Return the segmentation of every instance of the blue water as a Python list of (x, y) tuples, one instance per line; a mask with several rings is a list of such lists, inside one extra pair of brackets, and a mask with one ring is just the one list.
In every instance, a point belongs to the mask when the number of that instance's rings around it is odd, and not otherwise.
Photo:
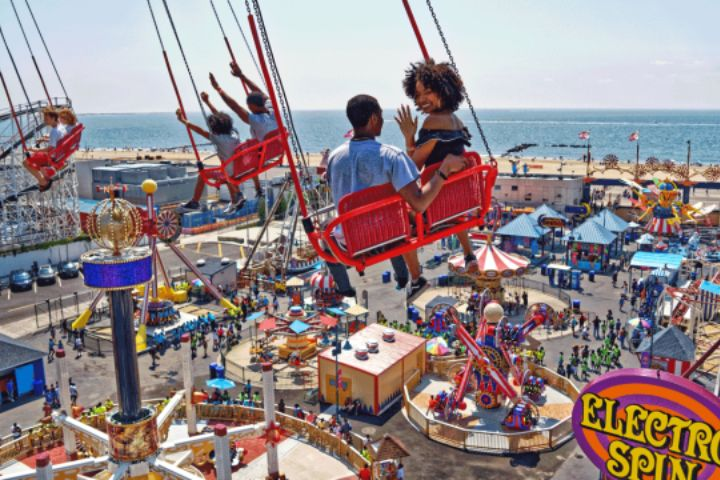
[[(552, 144), (583, 144), (576, 135), (583, 130), (590, 130), (594, 158), (600, 158), (611, 153), (623, 160), (635, 158), (635, 144), (628, 141), (628, 137), (635, 129), (640, 132), (641, 158), (653, 157), (684, 161), (687, 153), (687, 140), (692, 140), (692, 162), (717, 163), (720, 158), (720, 111), (534, 110), (482, 110), (479, 114), (493, 153), (499, 154), (520, 143), (537, 143), (538, 147), (533, 147), (520, 154), (525, 156), (578, 158), (584, 153), (584, 149), (553, 147)], [(85, 115), (81, 118), (87, 128), (82, 147), (99, 148), (123, 148), (127, 147), (166, 148), (189, 144), (184, 128), (177, 121), (173, 113), (153, 113), (149, 114), (119, 114)], [(317, 152), (327, 147), (332, 147), (344, 141), (343, 136), (350, 127), (342, 111), (298, 111), (293, 114), (303, 150)], [(398, 128), (392, 118), (394, 111), (385, 110), (386, 121), (382, 141), (400, 146), (405, 145)], [(483, 153), (482, 144), (468, 111), (461, 111), (460, 116), (470, 128), (475, 149)], [(236, 119), (236, 127), (244, 139), (249, 135), (245, 125)], [(190, 114), (190, 120), (201, 122), (200, 114)]]

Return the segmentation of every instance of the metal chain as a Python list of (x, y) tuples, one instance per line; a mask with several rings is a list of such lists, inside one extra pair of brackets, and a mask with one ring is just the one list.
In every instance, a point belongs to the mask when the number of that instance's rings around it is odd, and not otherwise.
[(252, 0), (253, 5), (264, 48), (267, 55), (272, 77), (278, 91), (278, 98), (280, 102), (283, 117), (290, 131), (290, 138), (295, 156), (301, 160), (303, 167), (306, 179), (309, 179), (309, 167), (301, 146), (299, 140), (294, 124), (283, 83), (279, 75), (273, 52), (271, 47), (258, 1), (259, 0)]
[[(230, 0), (227, 0), (227, 2), (235, 22), (242, 37), (244, 43), (252, 60), (257, 72), (259, 77), (264, 84), (265, 81), (264, 76), (263, 76), (256, 59), (255, 54), (252, 49), (241, 25), (238, 18), (233, 6)], [(266, 89), (268, 87), (265, 85)]]
[(53, 58), (51, 54), (45, 41), (44, 37), (32, 10), (29, 3), (29, 0), (25, 0), (25, 3), (44, 47), (62, 90), (69, 104), (70, 102), (71, 104), (68, 94), (61, 77), (56, 66)]
[[(434, 22), (439, 35), (443, 44), (444, 48), (452, 66), (458, 75), (460, 74), (453, 56), (436, 13), (430, 0), (425, 0)], [(463, 86), (463, 95), (467, 103), (472, 116), (481, 137), (483, 143), (492, 163), (496, 162), (495, 160), (484, 132), (479, 119), (474, 108), (466, 88)]]

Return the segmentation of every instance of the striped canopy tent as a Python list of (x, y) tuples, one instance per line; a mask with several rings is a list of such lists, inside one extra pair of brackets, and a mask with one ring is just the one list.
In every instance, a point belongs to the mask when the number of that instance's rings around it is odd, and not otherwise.
[[(477, 274), (478, 278), (493, 279), (509, 278), (522, 275), (525, 273), (530, 262), (524, 257), (517, 255), (509, 254), (496, 247), (489, 242), (479, 249), (475, 251), (478, 263), (478, 270)], [(465, 268), (464, 255), (460, 254), (449, 257), (449, 268), (452, 272), (459, 273), (463, 273)]]
[(659, 235), (674, 235), (679, 234), (681, 230), (680, 225), (674, 218), (669, 218), (653, 217), (646, 227), (647, 232)]
[(328, 273), (316, 272), (311, 276), (310, 280), (310, 284), (313, 289), (318, 289), (324, 291), (333, 291), (335, 288), (335, 283), (333, 277)]

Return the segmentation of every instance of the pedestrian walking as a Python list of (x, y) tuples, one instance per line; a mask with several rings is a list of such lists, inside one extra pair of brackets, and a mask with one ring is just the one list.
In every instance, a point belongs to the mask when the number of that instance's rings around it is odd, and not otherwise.
[(53, 337), (51, 334), (51, 336), (48, 340), (48, 363), (50, 363), (53, 361), (55, 354), (55, 342)]

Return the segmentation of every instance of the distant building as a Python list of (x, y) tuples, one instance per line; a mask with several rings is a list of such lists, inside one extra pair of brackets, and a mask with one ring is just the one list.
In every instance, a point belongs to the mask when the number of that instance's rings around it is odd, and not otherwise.
[(188, 172), (188, 166), (166, 163), (133, 163), (131, 164), (115, 164), (108, 166), (98, 166), (92, 169), (92, 199), (101, 200), (107, 197), (106, 193), (96, 188), (116, 183), (126, 186), (126, 192), (122, 195), (126, 200), (139, 205), (144, 205), (147, 197), (141, 188), (142, 182), (149, 178), (157, 181), (158, 189), (155, 195), (155, 204), (159, 206), (166, 204), (183, 202), (192, 197), (193, 191), (198, 174)]
[(16, 399), (32, 395), (42, 395), (45, 382), (44, 360), (45, 352), (36, 349), (21, 341), (0, 334), (0, 405), (9, 401), (9, 387), (12, 387), (12, 396)]
[(583, 180), (580, 176), (574, 177), (566, 176), (562, 177), (547, 175), (511, 176), (501, 175), (496, 179), (493, 195), (499, 201), (507, 205), (517, 207), (534, 206), (545, 204), (561, 212), (566, 205), (579, 205), (582, 201)]

